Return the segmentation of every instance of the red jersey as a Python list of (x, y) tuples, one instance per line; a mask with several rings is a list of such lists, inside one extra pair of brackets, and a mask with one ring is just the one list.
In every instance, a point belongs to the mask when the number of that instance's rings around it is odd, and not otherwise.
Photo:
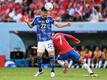
[(55, 33), (57, 34), (53, 34), (52, 37), (54, 45), (55, 48), (59, 55), (60, 54), (64, 54), (69, 51), (73, 49), (73, 47), (71, 47), (67, 41), (64, 36), (65, 36), (72, 39), (72, 40), (76, 41), (79, 40), (71, 35), (60, 33)]

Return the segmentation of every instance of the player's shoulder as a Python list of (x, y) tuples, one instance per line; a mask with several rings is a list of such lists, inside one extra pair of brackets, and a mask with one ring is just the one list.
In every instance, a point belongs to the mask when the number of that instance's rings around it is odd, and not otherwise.
[(53, 20), (55, 19), (51, 16), (46, 17), (51, 20)]
[(39, 15), (34, 17), (36, 19), (40, 19), (42, 17)]
[(41, 16), (35, 16), (33, 20), (39, 22), (41, 20)]
[(63, 33), (56, 33), (56, 35), (63, 35)]

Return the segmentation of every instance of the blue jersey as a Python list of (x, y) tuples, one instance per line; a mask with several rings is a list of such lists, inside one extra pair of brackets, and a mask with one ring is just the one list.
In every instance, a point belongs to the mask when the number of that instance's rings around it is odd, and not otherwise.
[(54, 24), (54, 19), (51, 17), (43, 18), (40, 16), (39, 16), (35, 18), (32, 23), (32, 26), (35, 26), (36, 24), (37, 28), (37, 40), (40, 41), (45, 41), (53, 39), (52, 38), (52, 33), (51, 29), (53, 22)]

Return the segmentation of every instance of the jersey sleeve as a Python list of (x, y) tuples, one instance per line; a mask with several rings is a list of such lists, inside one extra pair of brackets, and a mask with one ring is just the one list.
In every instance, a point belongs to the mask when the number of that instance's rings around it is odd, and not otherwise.
[(53, 24), (54, 24), (54, 18), (50, 17), (50, 23)]
[(64, 34), (64, 36), (67, 36), (65, 37), (72, 39), (74, 42), (77, 41), (79, 40), (77, 38), (73, 36), (68, 34)]
[(54, 24), (54, 18), (52, 18), (52, 22), (50, 23)]
[(31, 24), (33, 26), (37, 25), (37, 17), (35, 18), (34, 19)]

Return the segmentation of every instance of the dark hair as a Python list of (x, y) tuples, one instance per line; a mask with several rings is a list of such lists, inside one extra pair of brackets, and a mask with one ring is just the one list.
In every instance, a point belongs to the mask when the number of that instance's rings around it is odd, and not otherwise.
[(41, 9), (43, 11), (47, 11), (49, 10), (45, 10), (47, 9), (43, 6)]

